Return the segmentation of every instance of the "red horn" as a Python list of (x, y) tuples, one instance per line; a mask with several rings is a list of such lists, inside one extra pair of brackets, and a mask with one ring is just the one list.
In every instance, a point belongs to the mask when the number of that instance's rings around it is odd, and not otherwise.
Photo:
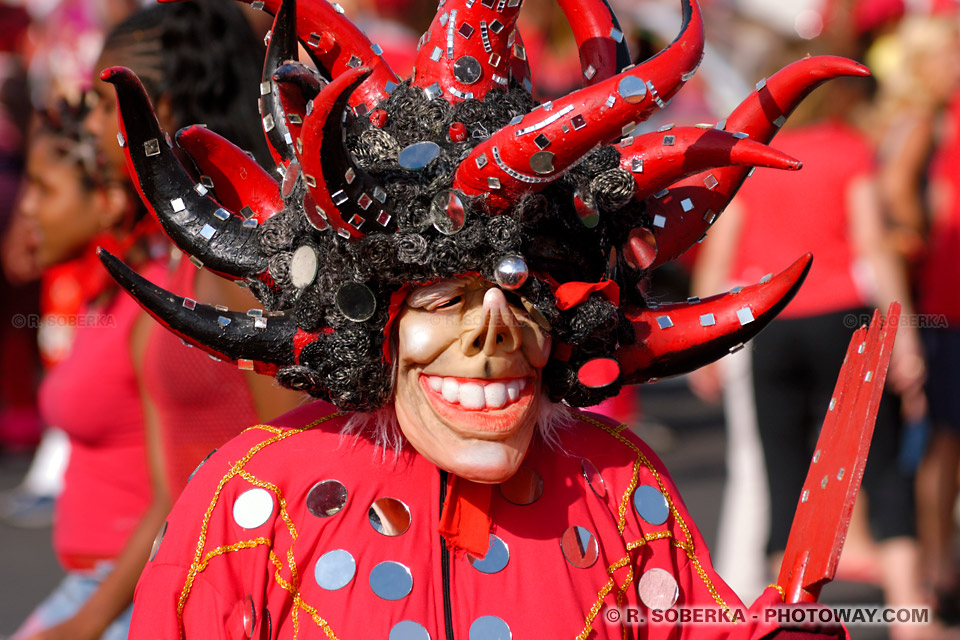
[(630, 64), (630, 58), (624, 35), (613, 11), (606, 0), (558, 0), (558, 4), (563, 11), (572, 29), (577, 43), (584, 85), (589, 86), (614, 76), (622, 69)]
[(660, 305), (651, 308), (623, 310), (634, 329), (634, 343), (620, 348), (616, 354), (623, 384), (632, 384), (685, 373), (714, 361), (737, 349), (754, 336), (786, 306), (799, 289), (810, 268), (813, 256), (806, 254), (781, 273), (761, 283), (699, 301)]
[(343, 132), (343, 113), (351, 92), (366, 79), (372, 70), (362, 67), (343, 74), (324, 87), (314, 100), (311, 113), (304, 118), (300, 139), (296, 143), (303, 178), (314, 201), (318, 214), (330, 224), (344, 238), (358, 238), (365, 234), (361, 230), (364, 225), (382, 229), (396, 224), (388, 207), (386, 190), (352, 159), (345, 147)]
[[(335, 78), (358, 67), (366, 67), (372, 70), (370, 76), (350, 97), (349, 104), (360, 115), (372, 109), (381, 101), (386, 98), (400, 80), (382, 57), (382, 51), (378, 44), (373, 43), (353, 24), (345, 16), (339, 4), (324, 1), (304, 2), (296, 8), (296, 33), (311, 57), (325, 76)], [(277, 16), (283, 3), (293, 4), (295, 0), (241, 0), (246, 3), (259, 6), (272, 15)], [(265, 79), (272, 75), (275, 69), (265, 69)]]
[(759, 166), (797, 171), (801, 166), (800, 161), (760, 143), (723, 131), (693, 127), (678, 127), (626, 139), (615, 146), (621, 154), (621, 167), (633, 173), (637, 188), (636, 197), (642, 199), (655, 194), (679, 180), (712, 168), (728, 166)]
[(695, 0), (683, 0), (684, 18), (682, 30), (677, 39), (661, 52), (643, 64), (592, 86), (577, 91), (561, 99), (543, 104), (516, 122), (505, 127), (477, 146), (461, 164), (454, 178), (454, 187), (471, 197), (489, 194), (486, 205), (493, 213), (507, 209), (521, 195), (544, 188), (597, 145), (618, 139), (670, 99), (693, 73), (700, 62), (703, 50), (703, 27), (701, 13)]
[(246, 207), (250, 208), (253, 217), (261, 224), (283, 209), (284, 205), (277, 182), (262, 167), (245, 152), (225, 138), (200, 125), (191, 125), (180, 130), (176, 135), (176, 142), (191, 158), (200, 172), (211, 180), (218, 199), (231, 212), (238, 214)]
[(114, 85), (117, 96), (122, 144), (134, 183), (142, 200), (157, 218), (172, 241), (202, 265), (221, 276), (233, 279), (244, 278), (258, 279), (270, 285), (271, 281), (267, 272), (267, 256), (260, 251), (256, 240), (258, 221), (252, 217), (246, 219), (225, 209), (212, 197), (204, 184), (195, 182), (173, 152), (172, 143), (160, 126), (150, 101), (140, 81), (132, 71), (123, 67), (113, 67), (101, 73), (101, 78)]
[[(684, 179), (671, 186), (667, 193), (658, 198), (646, 198), (647, 210), (651, 218), (659, 221), (652, 230), (657, 244), (658, 252), (650, 269), (675, 259), (700, 239), (731, 200), (750, 171), (745, 168), (729, 167)], [(804, 59), (789, 65), (758, 85), (758, 90), (741, 103), (721, 128), (759, 142), (768, 143), (796, 107), (808, 94), (825, 81), (842, 76), (869, 76), (869, 70), (859, 63), (840, 57), (823, 56)]]
[(493, 88), (507, 89), (511, 74), (511, 58), (514, 54), (524, 65), (526, 58), (522, 45), (514, 43), (515, 24), (521, 5), (521, 0), (449, 0), (441, 3), (435, 18), (420, 40), (412, 84), (425, 90), (429, 96), (437, 97), (441, 95), (447, 100), (454, 103), (471, 98), (481, 99)]

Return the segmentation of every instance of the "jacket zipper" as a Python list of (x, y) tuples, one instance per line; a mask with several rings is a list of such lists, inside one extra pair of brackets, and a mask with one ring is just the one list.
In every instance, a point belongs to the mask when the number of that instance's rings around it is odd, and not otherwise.
[[(450, 588), (450, 562), (449, 551), (442, 536), (440, 535), (443, 601), (444, 613), (444, 621), (447, 640), (455, 640), (452, 624), (452, 610)], [(447, 471), (440, 470), (440, 507), (442, 511), (446, 496), (447, 486)]]

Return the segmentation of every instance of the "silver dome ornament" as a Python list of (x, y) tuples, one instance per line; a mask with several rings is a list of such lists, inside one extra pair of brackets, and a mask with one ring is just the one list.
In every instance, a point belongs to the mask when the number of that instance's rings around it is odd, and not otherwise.
[(523, 257), (516, 255), (510, 255), (501, 259), (496, 268), (494, 274), (497, 284), (502, 288), (506, 290), (515, 290), (521, 287), (527, 280), (529, 273), (528, 267)]

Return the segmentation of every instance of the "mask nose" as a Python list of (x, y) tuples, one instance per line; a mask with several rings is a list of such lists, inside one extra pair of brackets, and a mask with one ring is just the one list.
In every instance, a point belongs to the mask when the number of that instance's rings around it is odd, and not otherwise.
[(501, 350), (509, 353), (514, 351), (520, 347), (522, 340), (522, 330), (512, 308), (499, 288), (494, 287), (487, 290), (484, 295), (478, 325), (467, 333), (464, 340), (464, 352), (468, 355), (474, 355), (480, 353), (490, 356)]

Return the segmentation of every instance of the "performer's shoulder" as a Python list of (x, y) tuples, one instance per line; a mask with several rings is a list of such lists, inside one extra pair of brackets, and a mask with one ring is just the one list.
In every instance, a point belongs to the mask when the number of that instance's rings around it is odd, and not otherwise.
[(223, 449), (240, 449), (263, 442), (272, 444), (285, 442), (289, 440), (306, 439), (313, 441), (320, 439), (339, 436), (347, 416), (328, 403), (318, 400), (307, 403), (265, 423), (249, 426), (229, 442), (224, 445)]
[(560, 445), (563, 450), (572, 455), (579, 455), (590, 459), (594, 464), (631, 465), (637, 463), (652, 468), (663, 469), (663, 464), (652, 448), (635, 433), (631, 426), (604, 415), (581, 410), (571, 410), (569, 422), (558, 431)]
[(210, 453), (193, 474), (188, 485), (206, 485), (211, 481), (215, 482), (232, 469), (243, 467), (249, 468), (251, 463), (258, 466), (266, 462), (287, 460), (298, 451), (315, 451), (336, 449), (342, 437), (341, 432), (346, 420), (346, 416), (330, 404), (320, 401), (313, 401), (268, 422), (247, 427), (234, 437)]

